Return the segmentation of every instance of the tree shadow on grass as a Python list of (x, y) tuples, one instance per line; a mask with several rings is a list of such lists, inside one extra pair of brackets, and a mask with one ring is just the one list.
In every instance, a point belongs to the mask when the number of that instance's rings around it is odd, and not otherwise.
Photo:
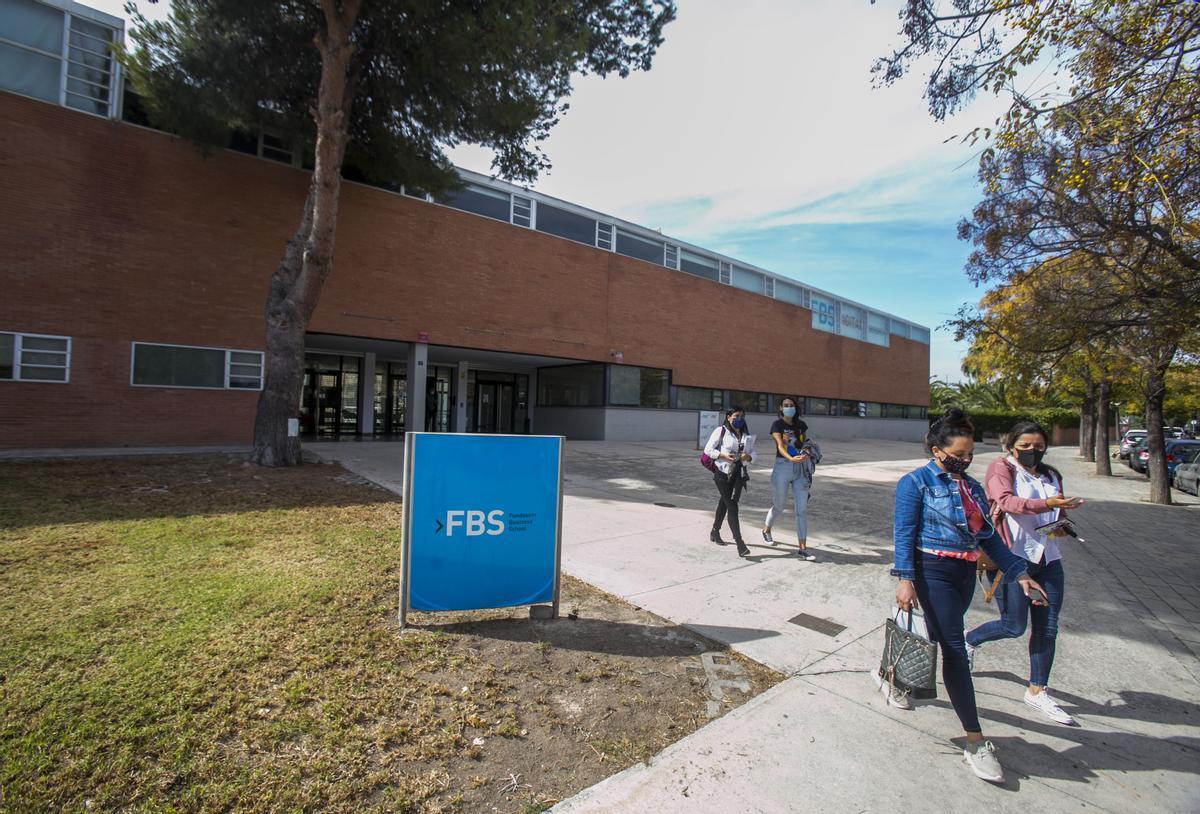
[(241, 456), (228, 454), (174, 455), (0, 462), (0, 531), (53, 525), (208, 516), (305, 508), (329, 508), (399, 503), (397, 496), (336, 465), (316, 464), (297, 467), (264, 468), (247, 464)]

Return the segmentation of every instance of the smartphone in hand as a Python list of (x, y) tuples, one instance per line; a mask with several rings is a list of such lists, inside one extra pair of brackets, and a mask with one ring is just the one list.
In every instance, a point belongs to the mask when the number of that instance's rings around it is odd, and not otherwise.
[(1070, 533), (1069, 531), (1072, 527), (1070, 522), (1066, 517), (1040, 526), (1036, 527), (1035, 531), (1040, 534), (1052, 537), (1057, 536), (1061, 536)]
[(1047, 596), (1037, 588), (1031, 587), (1028, 595), (1031, 602), (1038, 602), (1048, 604)]

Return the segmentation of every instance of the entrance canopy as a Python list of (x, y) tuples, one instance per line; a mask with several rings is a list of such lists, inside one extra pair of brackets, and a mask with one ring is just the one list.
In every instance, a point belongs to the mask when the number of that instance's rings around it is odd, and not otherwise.
[(532, 423), (539, 368), (576, 364), (581, 360), (327, 334), (308, 333), (305, 344), (305, 372), (301, 411), (301, 431), (309, 437), (336, 438), (398, 435), (410, 430), (441, 432), (528, 433)]

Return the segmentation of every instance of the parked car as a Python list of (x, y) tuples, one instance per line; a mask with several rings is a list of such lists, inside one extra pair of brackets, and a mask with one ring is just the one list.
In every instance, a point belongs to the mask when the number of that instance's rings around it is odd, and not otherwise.
[(1129, 467), (1135, 471), (1141, 473), (1145, 473), (1147, 469), (1148, 453), (1148, 435), (1138, 440), (1131, 448), (1126, 460)]
[(1200, 444), (1194, 447), (1184, 450), (1174, 471), (1173, 484), (1175, 489), (1200, 496)]
[(1164, 427), (1164, 438), (1172, 438), (1179, 439), (1184, 438), (1184, 429), (1181, 427)]
[[(1167, 439), (1164, 445), (1164, 453), (1167, 464), (1167, 476), (1170, 481), (1182, 455), (1185, 449), (1200, 447), (1200, 441), (1195, 440)], [(1149, 453), (1146, 447), (1146, 441), (1143, 440), (1130, 454), (1130, 466), (1136, 471), (1143, 474), (1147, 474)]]
[(1118, 453), (1118, 457), (1123, 460), (1128, 460), (1131, 451), (1137, 444), (1141, 440), (1147, 436), (1147, 431), (1142, 429), (1129, 429), (1122, 437), (1119, 443)]
[(1200, 447), (1200, 440), (1173, 440), (1166, 442), (1165, 446), (1168, 474), (1168, 480), (1171, 480), (1177, 467), (1185, 455)]

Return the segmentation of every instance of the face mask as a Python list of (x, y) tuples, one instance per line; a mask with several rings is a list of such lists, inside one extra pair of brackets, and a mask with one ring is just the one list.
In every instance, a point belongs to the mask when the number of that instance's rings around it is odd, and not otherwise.
[(1045, 450), (1029, 449), (1027, 450), (1018, 450), (1014, 451), (1014, 455), (1020, 465), (1028, 469), (1032, 469), (1039, 465), (1045, 456)]
[(731, 421), (731, 425), (734, 429), (741, 430), (745, 428), (745, 422), (743, 418), (735, 418)]
[(958, 458), (947, 453), (944, 458), (940, 459), (941, 466), (950, 474), (964, 474), (967, 470), (972, 462), (972, 458)]
[(782, 412), (783, 416), (790, 418), (795, 416), (796, 412), (796, 407), (783, 407)]

